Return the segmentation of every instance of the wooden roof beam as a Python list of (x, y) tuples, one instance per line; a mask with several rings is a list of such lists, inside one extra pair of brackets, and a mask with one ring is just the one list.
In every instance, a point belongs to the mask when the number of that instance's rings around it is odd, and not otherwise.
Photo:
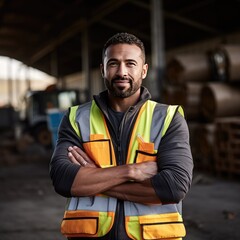
[[(192, 20), (189, 19), (181, 16), (177, 14), (169, 12), (164, 10), (163, 13), (164, 17), (175, 20), (176, 21), (181, 23), (195, 28), (212, 34), (221, 34), (217, 29), (213, 28), (210, 27), (204, 24), (202, 24), (196, 21)], [(140, 7), (151, 10), (151, 6), (148, 4), (141, 2), (140, 2), (136, 0), (128, 0), (132, 3)]]
[(70, 39), (94, 23), (98, 21), (122, 5), (129, 1), (130, 0), (121, 0), (123, 1), (115, 0), (109, 0), (102, 5), (97, 9), (92, 12), (92, 17), (86, 21), (85, 19), (81, 19), (73, 23), (69, 28), (64, 30), (60, 35), (53, 40), (50, 41), (46, 43), (29, 58), (28, 64), (31, 65), (33, 64), (51, 52), (60, 45), (66, 41)]

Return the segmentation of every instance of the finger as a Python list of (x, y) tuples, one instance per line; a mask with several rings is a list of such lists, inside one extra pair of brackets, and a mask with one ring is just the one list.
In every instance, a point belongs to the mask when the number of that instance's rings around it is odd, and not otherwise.
[(88, 156), (83, 150), (76, 146), (74, 146), (73, 149), (85, 159), (90, 159)]
[(94, 161), (80, 148), (76, 146), (72, 146), (74, 147), (69, 147), (68, 150), (71, 151), (71, 152), (75, 158), (80, 164), (80, 165), (88, 167), (97, 167)]
[(83, 150), (76, 146), (74, 146), (73, 149), (82, 156), (84, 160), (88, 162), (90, 164), (95, 164), (93, 160), (91, 159), (90, 158)]
[(83, 158), (85, 157), (82, 156), (84, 152), (79, 148), (75, 146), (76, 147), (71, 147), (71, 145), (68, 149), (69, 153), (68, 152), (69, 160), (70, 158), (71, 162), (79, 164), (77, 165), (85, 166), (89, 163)]
[(72, 157), (74, 162), (76, 162), (80, 165), (82, 166), (86, 166), (88, 164), (87, 161), (83, 160), (85, 159), (81, 157), (83, 156), (78, 155), (76, 152), (71, 152)]
[(74, 157), (78, 160), (81, 160), (82, 158), (82, 156), (77, 152), (73, 149), (71, 152)]
[(71, 162), (76, 164), (80, 165), (80, 164), (76, 159), (70, 151), (68, 154), (68, 156)]
[(79, 154), (75, 151), (73, 151), (71, 152), (75, 159), (83, 166), (85, 166), (87, 163), (87, 161)]

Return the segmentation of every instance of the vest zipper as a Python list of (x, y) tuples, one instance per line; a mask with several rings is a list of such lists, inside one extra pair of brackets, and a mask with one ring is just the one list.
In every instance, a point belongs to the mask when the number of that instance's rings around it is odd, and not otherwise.
[[(124, 123), (129, 110), (127, 110), (123, 117), (117, 132), (115, 131), (113, 131), (116, 137), (116, 143), (113, 139), (111, 140), (115, 142), (117, 149), (117, 154), (116, 159), (118, 159), (117, 164), (118, 165), (123, 165), (124, 163), (122, 157), (122, 151), (121, 153), (122, 147), (121, 140), (122, 136)], [(117, 201), (116, 212), (114, 222), (115, 229), (111, 235), (115, 235), (113, 237), (113, 239), (119, 239), (119, 229), (118, 231), (119, 222), (123, 227), (120, 229), (126, 233), (125, 226), (123, 226), (125, 219), (123, 219), (121, 215), (124, 210), (123, 207), (124, 207), (123, 202), (124, 201), (118, 200)], [(111, 127), (112, 127), (113, 130), (114, 128), (111, 122), (109, 121)]]
[(118, 130), (117, 137), (118, 147), (119, 161), (119, 165), (123, 165), (124, 164), (122, 150), (121, 152), (122, 148), (122, 144), (121, 140), (122, 140), (123, 129), (125, 121), (126, 118), (128, 114), (128, 110), (127, 110), (123, 117), (119, 127)]
[[(118, 229), (120, 216), (121, 208), (123, 207), (120, 201), (118, 200), (117, 199), (117, 203), (115, 219), (114, 239), (118, 239), (119, 237), (119, 233)], [(121, 136), (120, 138), (121, 134), (121, 127), (123, 120), (123, 118), (118, 129), (118, 131), (116, 135), (117, 135), (117, 159), (118, 157), (117, 165), (122, 165), (123, 160), (122, 162), (121, 145), (121, 140), (120, 142)]]
[[(120, 227), (120, 231), (124, 231), (125, 232), (120, 235), (124, 234), (124, 236), (126, 231), (125, 228), (124, 223), (125, 219), (122, 216), (124, 210), (124, 206), (123, 201), (119, 200), (117, 200), (117, 204), (115, 220), (115, 238), (113, 239), (119, 239), (119, 227), (117, 226), (123, 226), (121, 227)], [(128, 112), (128, 110), (127, 110), (123, 117), (117, 132), (117, 150), (118, 158), (117, 165), (122, 165), (126, 163), (123, 161), (122, 144), (122, 137), (124, 125)]]

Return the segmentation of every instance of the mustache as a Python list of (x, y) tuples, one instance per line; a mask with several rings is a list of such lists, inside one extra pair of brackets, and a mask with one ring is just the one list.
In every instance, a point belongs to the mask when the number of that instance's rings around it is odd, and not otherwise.
[(112, 79), (112, 82), (119, 80), (125, 80), (132, 81), (131, 78), (127, 77), (123, 76), (125, 77), (116, 76), (116, 77)]

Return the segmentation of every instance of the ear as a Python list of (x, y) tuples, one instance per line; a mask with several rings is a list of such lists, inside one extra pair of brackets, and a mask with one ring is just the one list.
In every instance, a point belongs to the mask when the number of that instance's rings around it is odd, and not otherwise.
[(145, 79), (147, 75), (148, 69), (148, 64), (144, 64), (143, 66), (142, 73), (142, 79)]
[(103, 64), (100, 64), (100, 69), (102, 77), (104, 77), (104, 69)]

